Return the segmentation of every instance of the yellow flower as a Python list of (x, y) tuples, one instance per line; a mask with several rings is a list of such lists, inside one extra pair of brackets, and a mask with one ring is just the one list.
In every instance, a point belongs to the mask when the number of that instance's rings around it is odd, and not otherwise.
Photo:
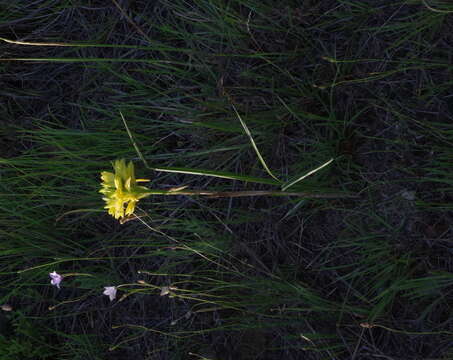
[(106, 203), (105, 209), (108, 209), (108, 213), (117, 219), (121, 219), (125, 216), (133, 214), (135, 206), (139, 199), (150, 195), (149, 189), (143, 186), (138, 186), (136, 182), (145, 182), (150, 180), (142, 179), (135, 179), (134, 166), (132, 162), (127, 163), (124, 159), (114, 161), (113, 166), (115, 172), (113, 173), (105, 171), (101, 172), (101, 184), (102, 188), (99, 192), (104, 195), (103, 199)]

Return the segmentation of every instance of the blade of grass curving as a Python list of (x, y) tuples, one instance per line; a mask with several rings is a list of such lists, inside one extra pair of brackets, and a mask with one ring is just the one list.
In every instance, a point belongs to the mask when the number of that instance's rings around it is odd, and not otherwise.
[(428, 4), (426, 0), (422, 0), (422, 2), (425, 6), (425, 7), (431, 11), (438, 13), (446, 14), (453, 13), (453, 11), (448, 10), (444, 10), (436, 9), (432, 7)]
[(148, 164), (146, 160), (138, 147), (127, 124), (127, 123), (121, 111), (119, 112), (125, 127), (129, 137), (138, 155), (144, 164), (146, 168), (151, 169)]
[(306, 174), (295, 180), (283, 186), (282, 187), (282, 191), (286, 191), (286, 190), (300, 181), (313, 174), (330, 164), (334, 160), (333, 158), (331, 159), (322, 165), (315, 169), (310, 171)]
[(250, 131), (243, 120), (242, 119), (233, 103), (231, 104), (247, 136), (248, 136), (251, 143), (262, 165), (268, 174), (273, 178), (280, 183), (282, 182), (271, 172), (271, 171), (267, 165), (258, 148), (254, 140)]

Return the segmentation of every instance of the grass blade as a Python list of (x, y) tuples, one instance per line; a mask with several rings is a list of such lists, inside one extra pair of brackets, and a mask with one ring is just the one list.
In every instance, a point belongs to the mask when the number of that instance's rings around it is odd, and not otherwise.
[(282, 191), (286, 191), (286, 190), (300, 181), (313, 174), (330, 164), (334, 160), (333, 158), (331, 159), (322, 165), (315, 169), (310, 171), (299, 178), (283, 186), (282, 187)]
[(262, 165), (268, 174), (273, 178), (280, 183), (282, 182), (271, 172), (271, 171), (264, 160), (252, 136), (250, 131), (243, 120), (242, 119), (238, 112), (236, 108), (233, 104), (231, 104), (240, 122), (243, 127), (246, 134), (248, 136), (251, 143)]

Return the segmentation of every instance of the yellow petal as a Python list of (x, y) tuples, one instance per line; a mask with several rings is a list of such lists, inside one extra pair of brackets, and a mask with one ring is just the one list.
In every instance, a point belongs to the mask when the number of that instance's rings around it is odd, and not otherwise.
[(121, 177), (117, 174), (115, 174), (114, 181), (115, 186), (118, 192), (119, 191), (121, 193), (123, 189), (122, 181)]
[(129, 176), (125, 182), (125, 187), (127, 191), (131, 191), (131, 180), (132, 180)]
[(134, 169), (134, 165), (132, 161), (127, 165), (125, 173), (126, 178), (130, 178), (131, 180), (132, 185), (134, 185), (135, 181)]
[(125, 161), (124, 159), (119, 159), (121, 160), (116, 160), (113, 165), (115, 171), (115, 175), (123, 177), (122, 176), (125, 172), (126, 168)]
[(136, 201), (130, 201), (126, 209), (125, 213), (126, 215), (130, 215), (134, 213), (135, 207), (135, 205)]
[(108, 185), (113, 186), (114, 186), (114, 174), (110, 172), (104, 171), (102, 172), (101, 173), (101, 177), (102, 181)]

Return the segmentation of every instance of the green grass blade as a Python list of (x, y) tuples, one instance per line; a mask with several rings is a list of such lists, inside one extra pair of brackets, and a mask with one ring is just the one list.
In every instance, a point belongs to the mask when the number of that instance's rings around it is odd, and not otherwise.
[(273, 185), (279, 185), (281, 182), (270, 179), (265, 179), (257, 177), (247, 176), (243, 175), (239, 175), (232, 173), (220, 171), (215, 171), (203, 169), (195, 169), (179, 167), (175, 167), (155, 168), (150, 167), (151, 170), (173, 173), (199, 175), (213, 177), (228, 179), (233, 180), (237, 180), (247, 182), (266, 184)]
[(258, 148), (254, 140), (250, 131), (243, 120), (242, 119), (237, 110), (235, 106), (232, 103), (232, 106), (247, 136), (248, 136), (251, 143), (262, 165), (268, 174), (273, 178), (280, 183), (282, 182), (271, 172), (271, 171), (267, 165)]
[(334, 160), (333, 158), (331, 159), (322, 165), (315, 169), (310, 171), (297, 179), (291, 182), (286, 184), (287, 185), (282, 186), (282, 191), (286, 191), (288, 189), (292, 186), (304, 179), (320, 170), (330, 164)]

